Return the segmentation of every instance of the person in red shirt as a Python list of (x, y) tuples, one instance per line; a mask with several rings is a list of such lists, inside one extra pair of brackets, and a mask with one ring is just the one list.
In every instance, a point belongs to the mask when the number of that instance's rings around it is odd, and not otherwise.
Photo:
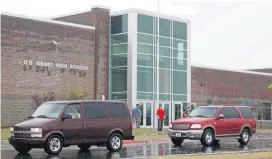
[(158, 131), (162, 131), (163, 129), (163, 124), (165, 116), (165, 112), (162, 108), (162, 105), (159, 105), (159, 109), (157, 111), (158, 125)]

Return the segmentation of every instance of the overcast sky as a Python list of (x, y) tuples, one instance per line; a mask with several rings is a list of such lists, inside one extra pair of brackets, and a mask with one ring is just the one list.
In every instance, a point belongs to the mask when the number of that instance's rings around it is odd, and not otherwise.
[[(186, 1), (182, 0), (161, 0), (160, 10), (162, 13), (190, 19), (192, 24), (191, 34), (192, 64), (205, 66), (234, 69), (268, 68), (272, 68), (272, 1), (242, 1), (238, 2), (232, 1), (194, 1), (190, 0)], [(35, 17), (48, 18), (60, 15), (89, 9), (94, 5), (101, 5), (110, 7), (114, 11), (129, 8), (138, 8), (152, 11), (156, 11), (157, 7), (157, 0), (78, 0), (74, 1), (62, 0), (1, 0), (0, 10), (4, 12), (12, 13)]]

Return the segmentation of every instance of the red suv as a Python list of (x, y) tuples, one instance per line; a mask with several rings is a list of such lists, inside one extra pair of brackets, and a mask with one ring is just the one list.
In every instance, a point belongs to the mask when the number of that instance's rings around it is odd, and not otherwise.
[(193, 110), (187, 118), (178, 119), (170, 123), (168, 135), (171, 139), (174, 145), (181, 145), (185, 139), (200, 140), (203, 145), (208, 146), (214, 144), (218, 144), (221, 138), (228, 137), (233, 137), (238, 138), (238, 142), (242, 145), (247, 145), (249, 141), (251, 136), (256, 133), (256, 121), (250, 108), (245, 106), (201, 106)]

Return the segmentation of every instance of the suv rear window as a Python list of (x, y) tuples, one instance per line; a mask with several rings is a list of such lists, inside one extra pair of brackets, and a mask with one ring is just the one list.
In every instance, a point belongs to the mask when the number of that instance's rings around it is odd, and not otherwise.
[(126, 117), (127, 115), (125, 107), (126, 106), (122, 103), (107, 103), (107, 106), (109, 117), (113, 118)]
[(106, 109), (106, 104), (104, 103), (94, 102), (90, 102), (88, 103), (84, 103), (85, 114), (87, 119), (94, 118), (107, 118)]
[(246, 107), (240, 107), (237, 109), (239, 109), (242, 115), (245, 119), (253, 119), (254, 117), (252, 112), (250, 108)]

